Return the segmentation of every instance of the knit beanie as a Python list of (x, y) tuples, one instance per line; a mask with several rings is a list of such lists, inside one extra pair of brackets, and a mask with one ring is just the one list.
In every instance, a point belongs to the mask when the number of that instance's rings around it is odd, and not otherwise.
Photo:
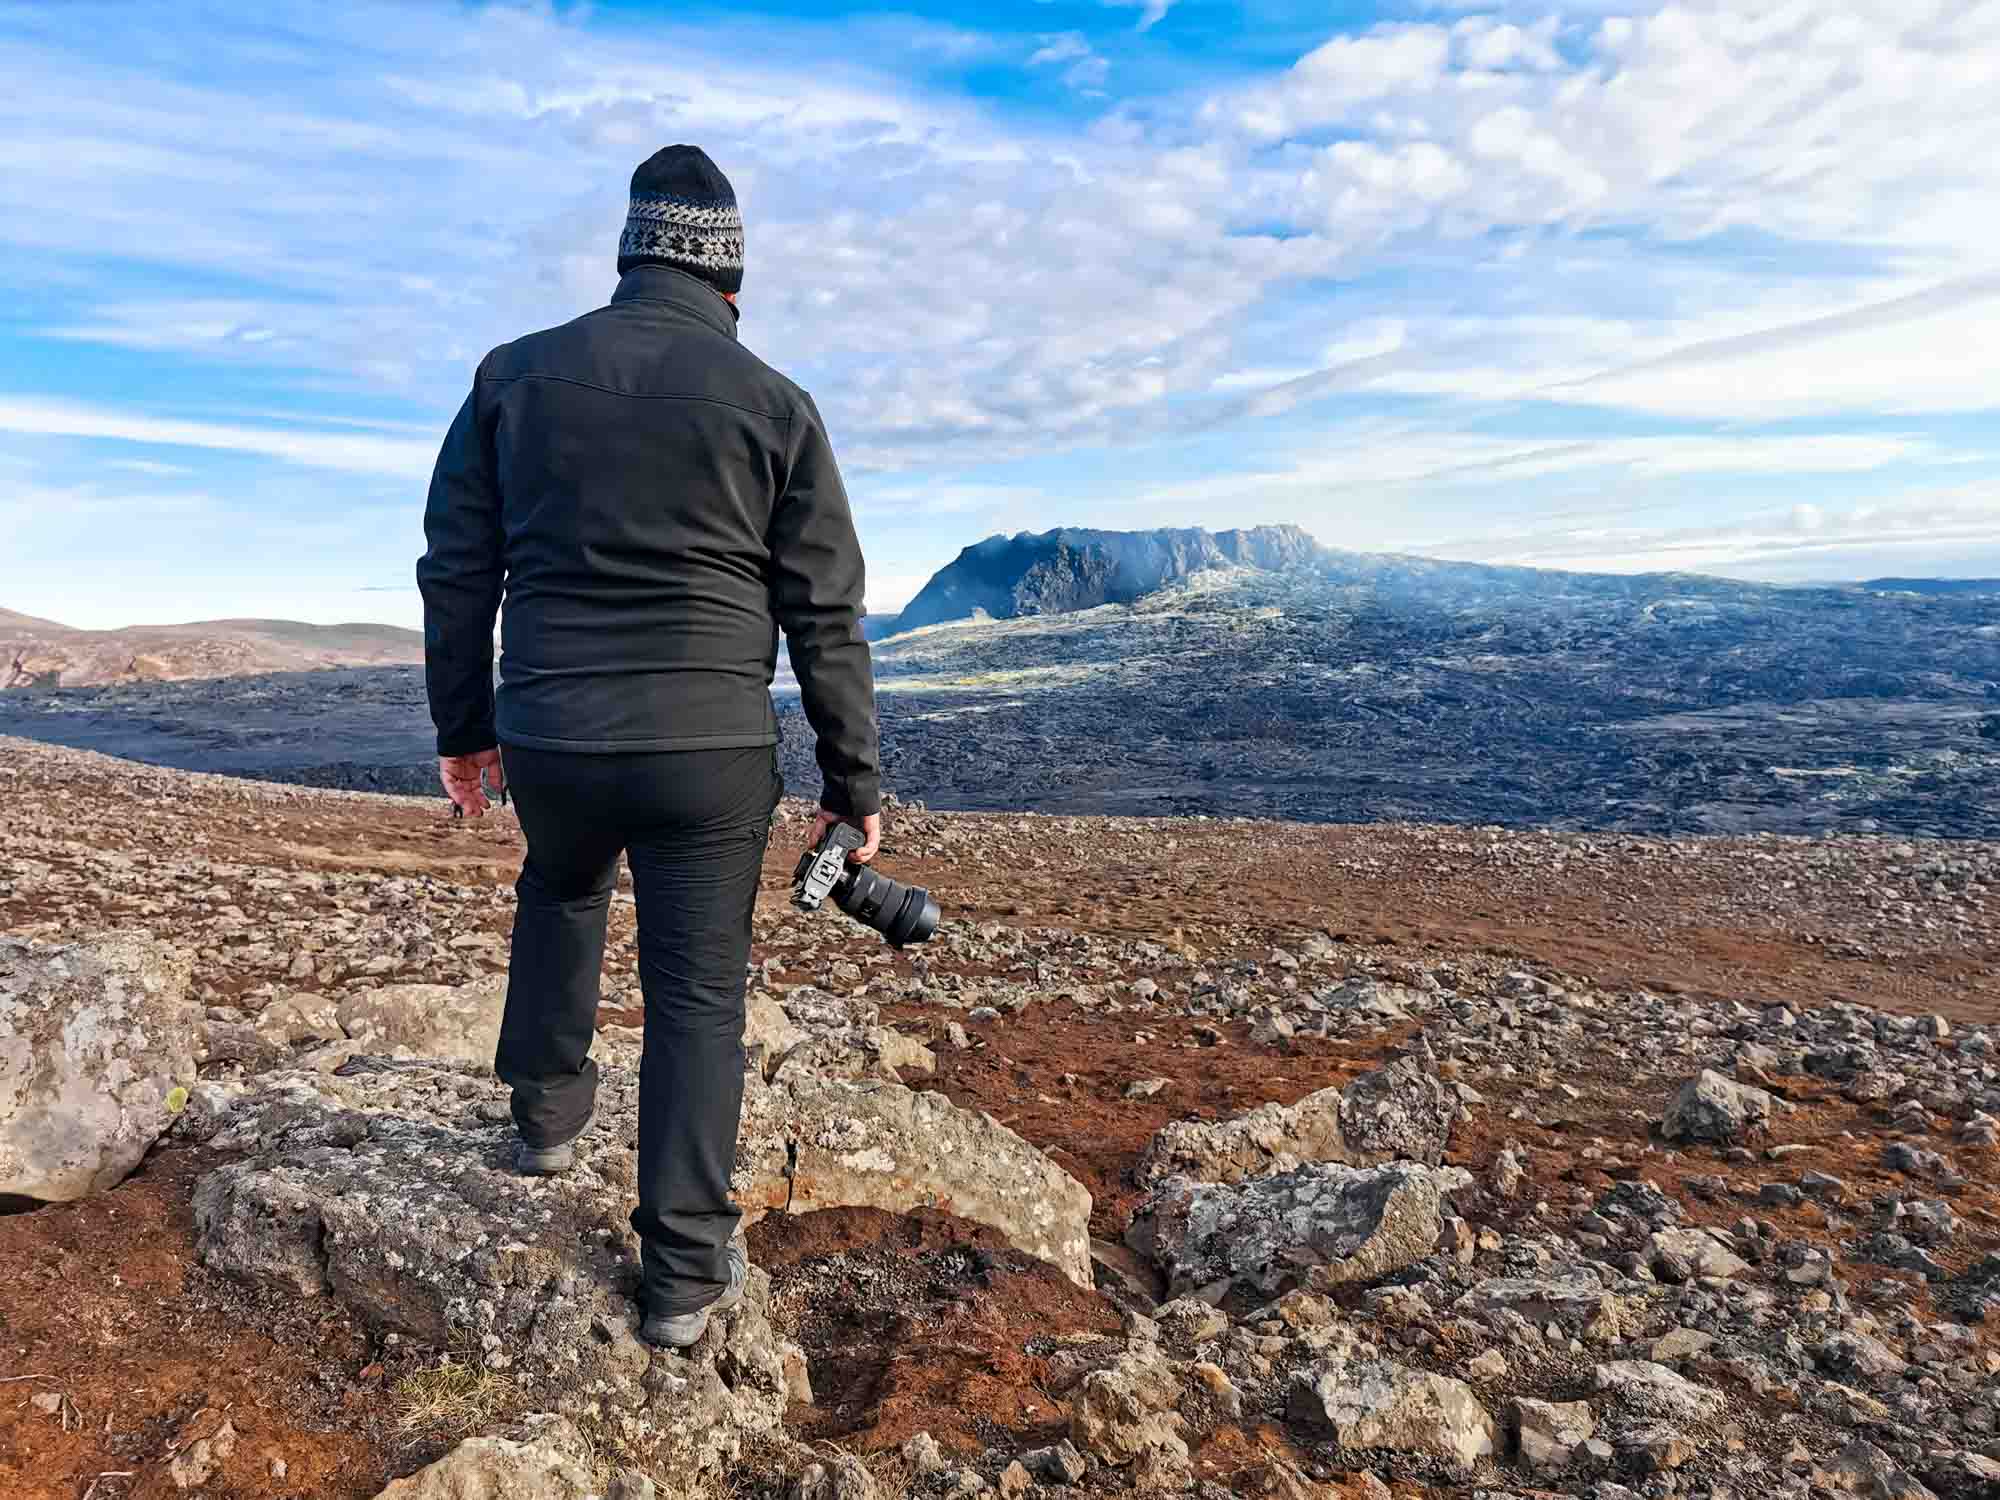
[(721, 292), (734, 294), (741, 287), (744, 250), (743, 226), (732, 187), (715, 163), (698, 146), (674, 145), (659, 150), (633, 172), (628, 216), (619, 244), (618, 270), (621, 275), (639, 263), (664, 264), (705, 280)]

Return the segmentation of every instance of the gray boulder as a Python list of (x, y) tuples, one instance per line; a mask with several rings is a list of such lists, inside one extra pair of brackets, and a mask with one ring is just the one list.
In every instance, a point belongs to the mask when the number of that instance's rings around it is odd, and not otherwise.
[(1621, 1407), (1632, 1414), (1679, 1421), (1700, 1422), (1720, 1415), (1726, 1402), (1719, 1391), (1690, 1382), (1662, 1365), (1646, 1360), (1620, 1360), (1597, 1365), (1594, 1370), (1595, 1388), (1613, 1398)]
[(1126, 1237), (1132, 1248), (1154, 1260), (1169, 1278), (1170, 1297), (1199, 1292), (1214, 1298), (1233, 1290), (1266, 1300), (1298, 1284), (1318, 1289), (1381, 1278), (1430, 1254), (1439, 1239), (1450, 1193), (1470, 1185), (1470, 1176), (1457, 1168), (1432, 1168), (1408, 1162), (1366, 1169), (1321, 1163), (1237, 1184), (1202, 1184), (1182, 1176), (1164, 1180), (1142, 1204)]
[(1454, 1378), (1413, 1370), (1386, 1359), (1354, 1362), (1336, 1361), (1296, 1375), (1287, 1399), (1290, 1419), (1327, 1430), (1341, 1447), (1361, 1450), (1378, 1449), (1439, 1459), (1464, 1473), (1495, 1452), (1496, 1426), (1469, 1386)]
[[(934, 1207), (998, 1230), (1016, 1248), (1050, 1261), (1081, 1286), (1092, 1286), (1089, 1240), (1090, 1194), (1046, 1156), (985, 1114), (958, 1109), (942, 1096), (879, 1081), (853, 1081), (800, 1072), (769, 1084), (753, 1069), (747, 1072), (733, 1192), (749, 1223), (772, 1211), (803, 1213), (831, 1207), (870, 1207), (892, 1212)], [(313, 1107), (435, 1118), (440, 1109), (479, 1133), (457, 1146), (504, 1166), (512, 1140), (505, 1089), (482, 1067), (354, 1057), (327, 1075), (295, 1070), (264, 1075), (250, 1093), (228, 1102), (200, 1138), (241, 1139), (264, 1119), (283, 1116), (288, 1098), (318, 1101)], [(578, 1145), (580, 1158), (620, 1199), (620, 1223), (636, 1181), (637, 1069), (610, 1062), (600, 1068), (597, 1122)]]
[(1458, 1098), (1431, 1066), (1415, 1057), (1404, 1056), (1355, 1079), (1342, 1091), (1339, 1110), (1345, 1160), (1357, 1166), (1402, 1162), (1441, 1163), (1461, 1107)]
[(338, 1004), (334, 1013), (347, 1038), (366, 1051), (401, 1058), (441, 1059), (491, 1065), (497, 1048), (507, 983), (506, 975), (493, 975), (466, 985), (402, 984), (361, 991)]
[(1583, 1266), (1542, 1277), (1498, 1277), (1478, 1282), (1453, 1304), (1459, 1311), (1492, 1321), (1497, 1313), (1515, 1314), (1540, 1328), (1554, 1323), (1570, 1332), (1593, 1336), (1615, 1337), (1622, 1321), (1619, 1299), (1605, 1289), (1597, 1274)]
[(338, 1004), (320, 995), (302, 991), (279, 996), (268, 1003), (255, 1017), (254, 1026), (260, 1036), (274, 1046), (285, 1047), (316, 1042), (322, 1043), (344, 1041), (347, 1035), (338, 1020)]
[(1230, 1120), (1216, 1122), (1176, 1121), (1157, 1131), (1134, 1171), (1141, 1184), (1152, 1184), (1176, 1173), (1207, 1182), (1234, 1183), (1275, 1170), (1290, 1170), (1309, 1162), (1344, 1160), (1346, 1150), (1340, 1124), (1340, 1090), (1326, 1088), (1290, 1105), (1266, 1104)]
[(1016, 1248), (1054, 1264), (1081, 1287), (1093, 1287), (1089, 1233), (1092, 1198), (1085, 1188), (1026, 1141), (984, 1113), (959, 1109), (941, 1095), (878, 1081), (855, 1081), (787, 1071), (768, 1085), (753, 1072), (747, 1076), (734, 1186), (738, 1201), (751, 1221), (769, 1211), (803, 1213), (834, 1207), (870, 1207), (898, 1213), (932, 1207), (995, 1228)]
[(530, 1430), (468, 1438), (435, 1462), (379, 1491), (374, 1500), (596, 1500), (601, 1492), (590, 1474), (588, 1446), (572, 1424), (562, 1418), (528, 1418)]
[(744, 1047), (758, 1060), (759, 1069), (767, 1078), (777, 1060), (808, 1039), (808, 1033), (794, 1022), (775, 998), (763, 991), (751, 991), (746, 998), (746, 1022), (743, 1040)]
[(1178, 1408), (1182, 1395), (1181, 1381), (1171, 1365), (1154, 1349), (1141, 1347), (1121, 1356), (1113, 1366), (1088, 1373), (1069, 1402), (1070, 1436), (1076, 1448), (1115, 1468), (1135, 1464), (1156, 1453), (1183, 1463), (1189, 1458)]
[(850, 1454), (839, 1454), (813, 1461), (792, 1478), (786, 1490), (786, 1500), (878, 1500), (880, 1490), (871, 1474), (859, 1459)]
[(1730, 1279), (1745, 1275), (1750, 1269), (1749, 1264), (1725, 1245), (1711, 1232), (1699, 1229), (1671, 1228), (1657, 1231), (1648, 1238), (1644, 1254), (1648, 1265), (1663, 1282), (1678, 1283), (1689, 1279), (1710, 1277)]
[(1232, 1119), (1217, 1122), (1181, 1121), (1169, 1124), (1155, 1135), (1134, 1172), (1140, 1184), (1150, 1184), (1178, 1174), (1209, 1182), (1232, 1183), (1321, 1161), (1364, 1167), (1405, 1160), (1437, 1165), (1442, 1159), (1461, 1106), (1440, 1078), (1415, 1058), (1405, 1057), (1357, 1078), (1343, 1088), (1324, 1088), (1290, 1105), (1265, 1104)]
[[(801, 1352), (775, 1335), (766, 1318), (769, 1278), (754, 1269), (745, 1302), (714, 1320), (703, 1340), (686, 1357), (653, 1351), (636, 1339), (638, 1260), (629, 1225), (634, 1078), (608, 1069), (597, 1122), (583, 1139), (580, 1166), (559, 1178), (523, 1178), (512, 1172), (503, 1091), (483, 1070), (369, 1060), (338, 1075), (276, 1072), (234, 1102), (214, 1140), (242, 1156), (202, 1177), (193, 1193), (197, 1253), (213, 1270), (296, 1297), (331, 1297), (363, 1319), (505, 1371), (528, 1402), (590, 1425), (614, 1450), (689, 1475), (715, 1474), (739, 1456), (745, 1440), (778, 1431)], [(496, 1447), (461, 1456), (460, 1464), (507, 1464), (521, 1456)], [(485, 1493), (465, 1486), (416, 1493)], [(437, 1485), (460, 1484), (446, 1472)]]
[(1587, 1402), (1556, 1403), (1518, 1396), (1507, 1403), (1506, 1413), (1507, 1426), (1522, 1463), (1537, 1475), (1552, 1475), (1566, 1470), (1577, 1457), (1577, 1450), (1595, 1434), (1596, 1418)]
[(1671, 1141), (1723, 1144), (1738, 1143), (1765, 1130), (1776, 1112), (1777, 1100), (1765, 1090), (1733, 1081), (1712, 1070), (1705, 1069), (1682, 1086), (1669, 1105), (1661, 1122), (1662, 1136)]
[(114, 1186), (133, 1170), (183, 1106), (195, 1077), (203, 1011), (187, 998), (188, 957), (137, 932), (62, 945), (0, 939), (0, 1198), (15, 1196), (43, 1202), (71, 1201)]
[(833, 1077), (901, 1082), (907, 1077), (925, 1076), (936, 1072), (935, 1055), (921, 1043), (879, 1023), (877, 1008), (809, 987), (801, 987), (777, 999), (761, 994), (752, 997), (745, 1046), (762, 1046), (760, 1070), (768, 1081), (808, 1072)]
[(1935, 1492), (1908, 1473), (1884, 1451), (1864, 1439), (1856, 1438), (1835, 1456), (1827, 1471), (1815, 1476), (1826, 1481), (1830, 1488), (1875, 1500), (1939, 1500)]

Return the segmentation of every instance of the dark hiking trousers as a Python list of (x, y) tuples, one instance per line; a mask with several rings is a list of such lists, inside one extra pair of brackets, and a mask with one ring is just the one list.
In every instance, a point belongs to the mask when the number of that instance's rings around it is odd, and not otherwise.
[(670, 1315), (698, 1310), (727, 1289), (724, 1249), (741, 1216), (729, 1198), (743, 1090), (746, 975), (755, 895), (781, 785), (774, 746), (601, 755), (502, 746), (503, 765), (526, 841), (496, 1073), (512, 1090), (513, 1116), (526, 1145), (545, 1149), (580, 1135), (593, 1111), (598, 1072), (591, 1058), (607, 917), (621, 852), (631, 867), (637, 910), (639, 966), (646, 1010), (639, 1117), (638, 1207), (631, 1220), (641, 1239), (647, 1306)]

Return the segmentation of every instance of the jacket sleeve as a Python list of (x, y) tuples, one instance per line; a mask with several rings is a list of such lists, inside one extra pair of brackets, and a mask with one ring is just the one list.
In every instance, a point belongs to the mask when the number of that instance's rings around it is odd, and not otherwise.
[(879, 812), (880, 780), (878, 732), (870, 651), (862, 632), (864, 564), (843, 485), (819, 413), (808, 396), (791, 423), (784, 486), (774, 509), (769, 539), (774, 611), (786, 635), (791, 663), (800, 686), (803, 710), (817, 737), (816, 756), (823, 777), (822, 807), (845, 817)]
[(440, 756), (463, 755), (494, 747), (493, 629), (502, 594), (503, 572), (500, 502), (490, 438), (479, 416), (479, 377), (444, 438), (430, 486), (424, 524), (428, 548), (416, 565), (416, 578), (424, 603), (426, 687)]

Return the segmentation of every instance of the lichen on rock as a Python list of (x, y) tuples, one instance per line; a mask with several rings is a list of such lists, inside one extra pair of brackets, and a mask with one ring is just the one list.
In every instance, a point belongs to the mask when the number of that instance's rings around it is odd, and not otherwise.
[(64, 1203), (113, 1187), (131, 1172), (170, 1125), (195, 1078), (201, 1008), (186, 999), (190, 959), (144, 932), (125, 932), (76, 943), (52, 944), (0, 938), (0, 1196)]

